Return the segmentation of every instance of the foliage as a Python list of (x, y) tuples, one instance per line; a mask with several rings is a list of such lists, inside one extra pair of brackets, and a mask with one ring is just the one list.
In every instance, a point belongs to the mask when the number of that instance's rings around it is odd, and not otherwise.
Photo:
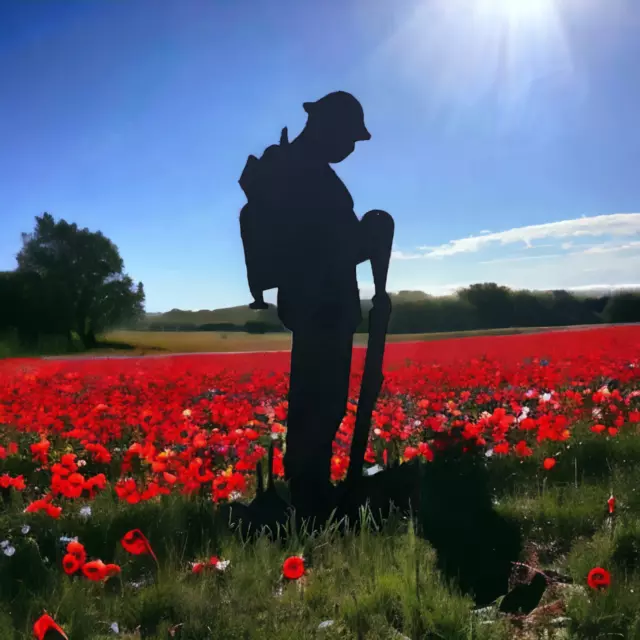
[[(389, 329), (390, 334), (416, 334), (434, 332), (450, 332), (525, 327), (544, 327), (626, 322), (640, 322), (639, 293), (594, 296), (580, 295), (561, 290), (546, 292), (514, 290), (492, 283), (483, 283), (460, 289), (455, 295), (435, 297), (418, 291), (402, 291), (391, 295), (393, 307)], [(283, 331), (274, 305), (267, 311), (252, 311), (245, 306), (210, 311), (204, 310), (191, 312), (175, 309), (166, 313), (148, 315), (136, 328), (153, 331), (247, 331), (249, 327), (262, 325), (267, 332)], [(362, 301), (363, 320), (358, 332), (367, 332), (367, 315), (371, 306), (369, 301)]]
[(41, 335), (53, 334), (71, 337), (74, 331), (85, 346), (95, 346), (97, 334), (107, 328), (139, 320), (143, 314), (144, 292), (142, 283), (137, 284), (125, 273), (122, 259), (116, 246), (100, 232), (92, 232), (62, 219), (57, 221), (50, 214), (46, 213), (36, 219), (34, 232), (22, 236), (23, 245), (17, 257), (18, 267), (16, 271), (0, 275), (0, 298), (3, 302), (0, 329), (10, 327), (17, 329), (21, 344), (33, 345)]

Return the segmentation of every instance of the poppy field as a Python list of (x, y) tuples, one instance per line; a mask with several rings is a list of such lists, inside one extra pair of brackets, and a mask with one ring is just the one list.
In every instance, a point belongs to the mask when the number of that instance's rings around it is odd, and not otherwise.
[[(0, 640), (49, 637), (88, 638), (507, 638), (511, 637), (640, 638), (640, 405), (640, 327), (611, 327), (513, 336), (467, 338), (387, 346), (385, 381), (374, 417), (366, 461), (369, 470), (415, 459), (428, 466), (441, 454), (441, 434), (454, 431), (478, 447), (490, 475), (495, 507), (520, 525), (527, 543), (521, 565), (514, 566), (514, 582), (542, 570), (551, 582), (540, 606), (527, 616), (502, 616), (493, 608), (474, 613), (472, 601), (437, 573), (433, 551), (406, 519), (392, 517), (384, 527), (345, 534), (329, 529), (313, 536), (291, 536), (282, 545), (263, 538), (250, 543), (229, 532), (221, 515), (227, 502), (250, 499), (256, 486), (255, 468), (274, 444), (274, 475), (281, 478), (286, 426), (289, 353), (202, 355), (50, 361), (34, 359), (0, 360)], [(331, 475), (336, 483), (346, 475), (364, 351), (356, 349), (349, 408), (334, 444)]]

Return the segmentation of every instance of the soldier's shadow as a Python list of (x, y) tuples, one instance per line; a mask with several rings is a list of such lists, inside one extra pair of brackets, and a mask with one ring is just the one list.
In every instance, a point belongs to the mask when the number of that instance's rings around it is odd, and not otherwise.
[[(478, 606), (485, 606), (507, 592), (514, 562), (519, 559), (522, 549), (521, 533), (517, 525), (497, 512), (494, 505), (484, 456), (465, 441), (448, 447), (438, 455), (433, 462), (425, 463), (414, 461), (389, 468), (369, 477), (364, 477), (357, 487), (337, 486), (336, 491), (336, 510), (330, 525), (335, 532), (357, 532), (363, 525), (380, 530), (393, 512), (413, 519), (417, 533), (434, 547), (437, 555), (437, 566), (445, 579), (473, 598)], [(234, 504), (225, 508), (223, 517), (246, 541), (264, 534), (285, 544), (290, 535), (309, 534), (316, 530), (313, 523), (297, 521), (288, 503), (285, 486), (277, 487), (271, 476), (265, 489), (260, 482), (257, 496), (250, 505)]]

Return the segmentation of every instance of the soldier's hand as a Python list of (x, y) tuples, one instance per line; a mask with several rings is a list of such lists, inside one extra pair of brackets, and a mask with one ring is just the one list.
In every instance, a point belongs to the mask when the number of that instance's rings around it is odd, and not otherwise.
[(373, 307), (376, 311), (387, 314), (390, 314), (392, 309), (392, 304), (391, 299), (388, 293), (385, 292), (374, 295), (372, 301)]

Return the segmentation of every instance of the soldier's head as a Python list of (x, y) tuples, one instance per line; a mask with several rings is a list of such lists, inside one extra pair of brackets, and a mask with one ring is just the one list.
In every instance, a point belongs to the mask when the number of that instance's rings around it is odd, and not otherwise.
[(338, 163), (344, 160), (354, 151), (356, 142), (369, 140), (371, 136), (364, 123), (364, 115), (362, 107), (358, 100), (350, 94), (342, 91), (338, 91), (329, 94), (314, 102), (306, 102), (303, 106), (308, 115), (308, 120), (305, 129), (306, 134), (313, 139), (314, 146), (322, 156), (323, 160), (329, 163)]

